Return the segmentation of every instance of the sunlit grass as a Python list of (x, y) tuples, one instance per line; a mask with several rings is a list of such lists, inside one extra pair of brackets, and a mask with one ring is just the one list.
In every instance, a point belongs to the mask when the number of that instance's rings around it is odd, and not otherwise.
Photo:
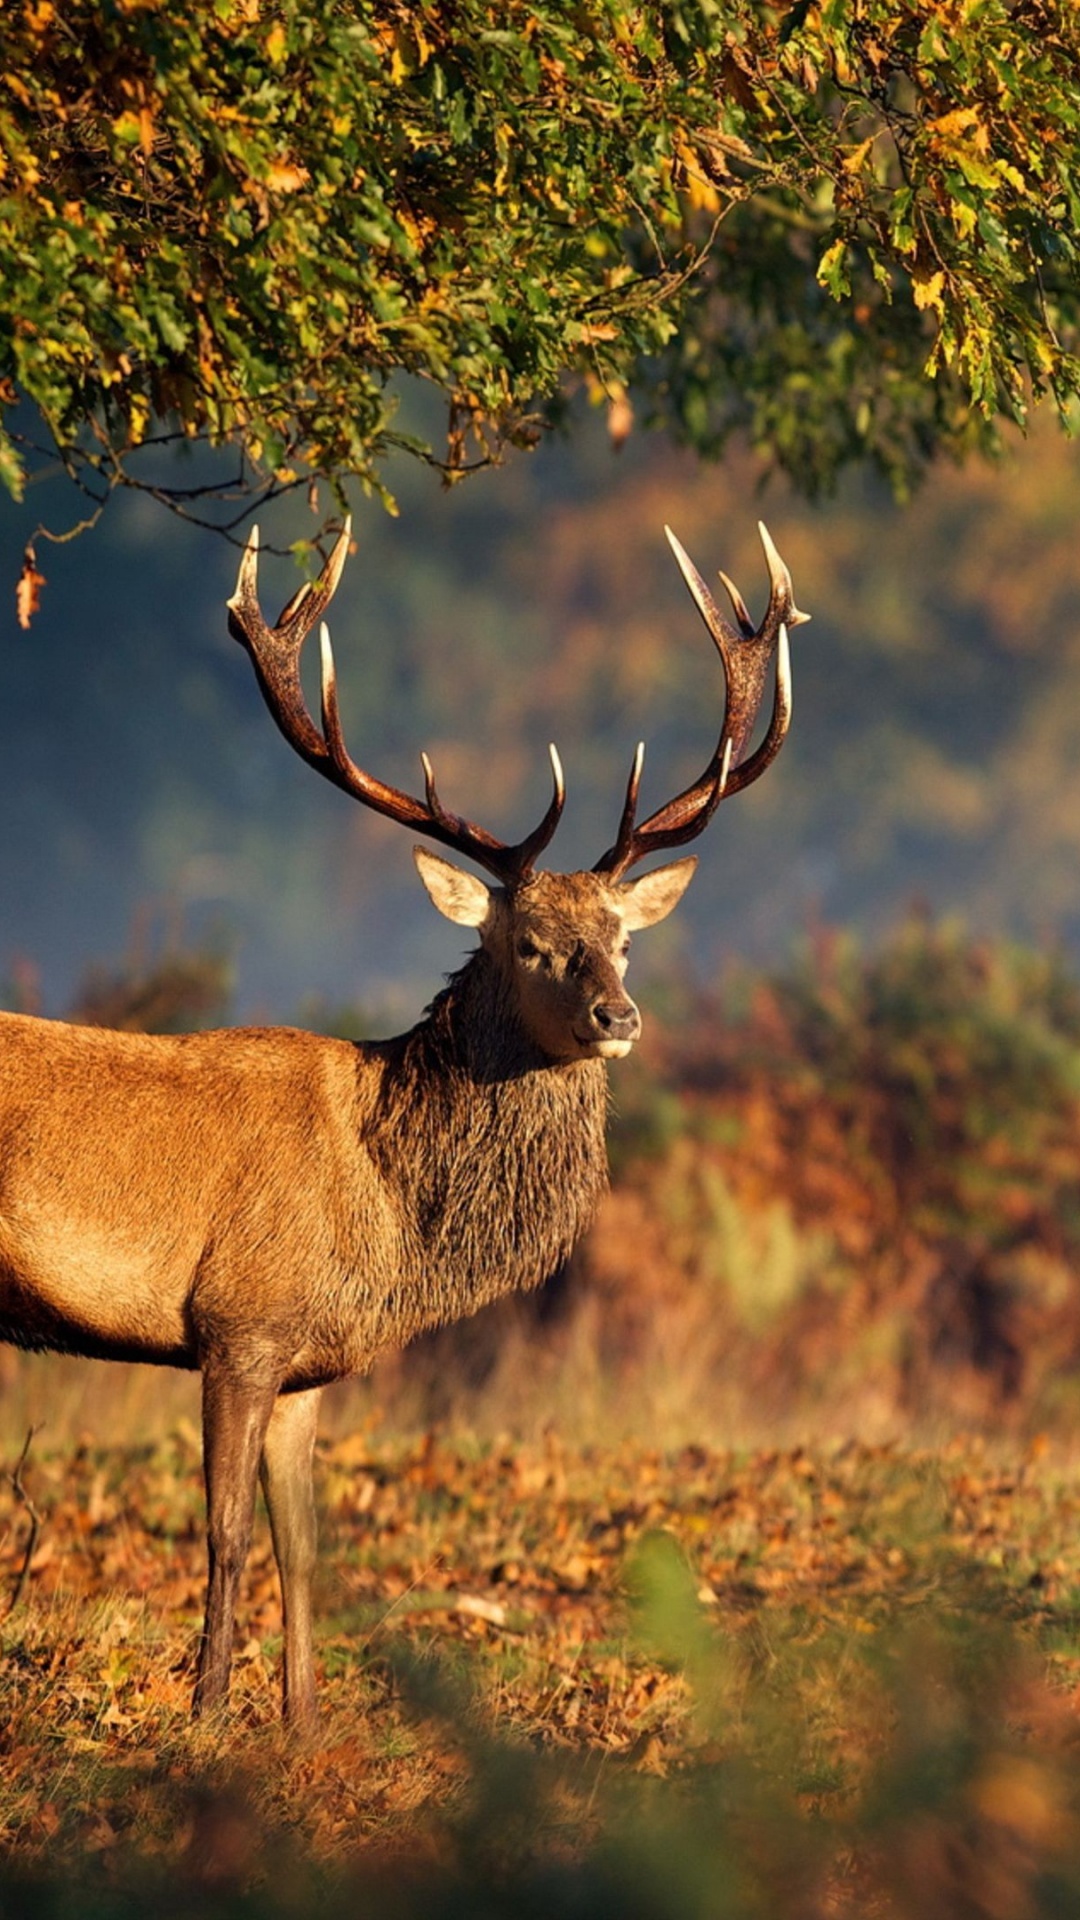
[[(1041, 1915), (1042, 1884), (1080, 1888), (1080, 1752), (1073, 1703), (1080, 1681), (1080, 1535), (1075, 1477), (1059, 1460), (964, 1441), (939, 1454), (852, 1446), (746, 1453), (462, 1444), (431, 1437), (389, 1448), (359, 1434), (322, 1446), (318, 1478), (323, 1536), (318, 1605), (323, 1727), (314, 1747), (294, 1748), (278, 1724), (280, 1617), (265, 1525), (260, 1523), (240, 1605), (232, 1698), (221, 1714), (193, 1728), (187, 1714), (203, 1578), (197, 1453), (184, 1433), (155, 1448), (55, 1457), (32, 1450), (24, 1474), (43, 1521), (26, 1595), (0, 1626), (0, 1853), (6, 1869), (135, 1890), (148, 1872), (169, 1873), (172, 1895), (229, 1900), (251, 1886), (256, 1911), (303, 1911), (295, 1878), (344, 1903), (360, 1884), (384, 1888), (374, 1914), (467, 1913), (484, 1885), (498, 1905), (556, 1883), (549, 1911), (577, 1913), (594, 1882), (648, 1920), (714, 1911), (790, 1920), (839, 1912), (867, 1884), (899, 1914), (999, 1913), (980, 1893), (959, 1909), (941, 1876), (952, 1858), (967, 1898), (988, 1858), (1019, 1915)], [(9, 1487), (0, 1504), (0, 1589), (11, 1595), (25, 1541), (26, 1513)], [(732, 1872), (743, 1904), (716, 1905), (714, 1879)], [(926, 1877), (925, 1905), (905, 1906)]]

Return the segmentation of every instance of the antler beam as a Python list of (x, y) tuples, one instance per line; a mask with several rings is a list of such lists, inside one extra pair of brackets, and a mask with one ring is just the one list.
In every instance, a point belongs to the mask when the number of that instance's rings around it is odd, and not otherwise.
[(316, 582), (304, 584), (289, 602), (272, 628), (263, 619), (257, 593), (258, 529), (253, 526), (240, 566), (236, 588), (228, 606), (230, 632), (249, 654), (268, 709), (286, 740), (309, 765), (351, 796), (381, 814), (467, 856), (511, 889), (521, 882), (553, 836), (565, 803), (565, 784), (557, 750), (550, 746), (554, 796), (540, 824), (517, 845), (506, 844), (478, 825), (447, 810), (439, 798), (430, 761), (423, 755), (426, 797), (423, 802), (366, 773), (349, 757), (340, 720), (333, 655), (325, 621), (321, 627), (322, 697), (321, 734), (307, 710), (298, 665), (306, 636), (328, 608), (342, 573), (351, 538), (351, 523), (348, 519)]
[[(374, 810), (472, 859), (511, 890), (522, 882), (552, 838), (564, 808), (565, 787), (558, 753), (550, 747), (554, 793), (541, 822), (521, 842), (511, 845), (442, 805), (429, 758), (422, 754), (426, 798), (419, 800), (363, 771), (348, 754), (340, 718), (333, 656), (327, 626), (321, 623), (322, 689), (320, 732), (307, 709), (300, 678), (299, 658), (308, 633), (326, 611), (340, 580), (352, 535), (348, 519), (316, 581), (302, 585), (271, 628), (261, 614), (257, 593), (258, 529), (252, 529), (228, 606), (230, 631), (250, 655), (266, 703), (283, 736), (308, 764), (348, 794)], [(671, 530), (665, 530), (684, 579), (721, 657), (725, 682), (725, 721), (713, 754), (698, 780), (636, 827), (635, 822), (644, 753), (639, 745), (630, 774), (617, 839), (592, 871), (614, 881), (646, 855), (690, 842), (703, 831), (721, 801), (755, 781), (776, 756), (789, 728), (792, 706), (788, 628), (810, 618), (796, 607), (790, 574), (763, 524), (758, 525), (770, 578), (769, 602), (760, 625), (755, 628), (739, 592), (725, 574), (719, 574), (731, 599), (737, 630), (721, 614), (705, 582)], [(774, 652), (776, 680), (771, 720), (760, 745), (746, 757)]]

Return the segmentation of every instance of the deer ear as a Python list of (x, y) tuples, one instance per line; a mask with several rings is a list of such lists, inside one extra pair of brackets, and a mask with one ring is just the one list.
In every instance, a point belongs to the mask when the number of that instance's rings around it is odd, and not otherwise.
[(491, 892), (480, 879), (420, 847), (414, 847), (413, 856), (421, 879), (434, 905), (446, 918), (459, 925), (480, 927), (487, 918), (491, 901)]
[(667, 916), (678, 903), (690, 882), (698, 863), (696, 857), (689, 857), (649, 872), (635, 881), (619, 885), (618, 892), (620, 910), (628, 932), (653, 925)]

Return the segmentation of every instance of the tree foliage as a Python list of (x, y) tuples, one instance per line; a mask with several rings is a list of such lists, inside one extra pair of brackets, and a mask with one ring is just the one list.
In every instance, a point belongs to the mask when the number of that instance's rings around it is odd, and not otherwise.
[[(715, 453), (737, 426), (812, 492), (854, 457), (871, 457), (901, 485), (935, 449), (963, 451), (1047, 392), (1064, 412), (1077, 390), (1077, 230), (1080, 223), (1080, 15), (1062, 0), (833, 0), (545, 4), (518, 0), (215, 0), (12, 0), (0, 19), (0, 472), (11, 494), (55, 450), (96, 499), (142, 478), (189, 512), (209, 494), (158, 485), (146, 450), (178, 436), (235, 446), (241, 461), (217, 518), (240, 517), (255, 496), (322, 478), (378, 488), (385, 454), (402, 442), (456, 474), (539, 432), (571, 376), (626, 413), (628, 391), (697, 446)], [(400, 374), (426, 380), (449, 401), (449, 432), (438, 452), (394, 423)]]

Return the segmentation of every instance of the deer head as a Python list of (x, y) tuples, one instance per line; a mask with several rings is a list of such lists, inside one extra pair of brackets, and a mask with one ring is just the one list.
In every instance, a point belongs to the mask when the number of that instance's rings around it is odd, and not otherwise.
[[(559, 874), (536, 870), (535, 862), (555, 833), (566, 798), (559, 753), (550, 747), (554, 793), (540, 824), (514, 846), (443, 807), (427, 755), (422, 755), (426, 797), (420, 801), (364, 772), (347, 752), (340, 720), (333, 655), (326, 623), (321, 624), (322, 670), (321, 731), (307, 710), (300, 682), (299, 657), (307, 634), (325, 612), (340, 580), (352, 533), (348, 520), (317, 580), (302, 585), (271, 628), (262, 618), (257, 595), (258, 530), (253, 527), (228, 607), (230, 631), (249, 653), (269, 711), (290, 745), (315, 770), (368, 807), (463, 855), (494, 877), (496, 887), (420, 847), (413, 852), (421, 879), (438, 910), (456, 924), (474, 927), (514, 1003), (522, 1028), (543, 1057), (560, 1063), (627, 1054), (642, 1029), (639, 1011), (623, 985), (631, 934), (670, 914), (688, 885), (698, 862), (691, 856), (627, 881), (628, 870), (648, 855), (686, 844), (702, 832), (723, 799), (753, 783), (772, 761), (786, 737), (792, 710), (787, 628), (810, 618), (795, 606), (791, 577), (763, 525), (759, 527), (770, 578), (770, 600), (760, 626), (755, 627), (735, 586), (721, 573), (734, 609), (736, 628), (722, 616), (702, 578), (669, 528), (666, 532), (680, 569), (721, 658), (725, 685), (724, 721), (714, 752), (698, 780), (638, 825), (635, 818), (645, 749), (639, 744), (631, 770), (616, 841), (590, 872)], [(774, 653), (777, 671), (771, 719), (758, 748), (747, 751)]]

